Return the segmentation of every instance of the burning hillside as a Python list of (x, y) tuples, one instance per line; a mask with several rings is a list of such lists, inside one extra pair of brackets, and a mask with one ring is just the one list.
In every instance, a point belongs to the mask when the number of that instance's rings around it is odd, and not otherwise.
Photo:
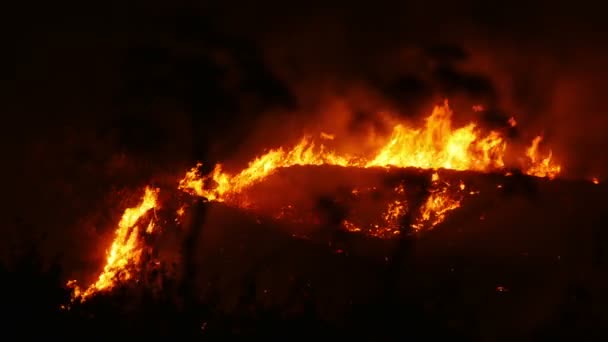
[[(506, 157), (510, 152), (508, 139), (498, 130), (485, 131), (473, 122), (458, 128), (452, 127), (452, 111), (446, 102), (436, 107), (420, 129), (403, 122), (394, 125), (392, 132), (373, 155), (344, 154), (325, 145), (340, 137), (324, 132), (320, 133), (321, 144), (311, 136), (305, 137), (294, 147), (272, 149), (254, 159), (240, 172), (226, 173), (219, 163), (209, 175), (200, 175), (199, 166), (192, 168), (178, 184), (178, 190), (209, 201), (218, 202), (293, 225), (305, 226), (304, 232), (318, 226), (381, 238), (392, 238), (430, 229), (442, 223), (450, 212), (462, 206), (467, 197), (479, 195), (479, 190), (454, 174), (444, 177), (446, 170), (512, 175), (513, 165), (507, 169)], [(157, 212), (165, 205), (158, 200), (158, 191), (147, 187), (140, 203), (135, 207), (126, 209), (119, 223), (102, 272), (94, 283), (82, 289), (73, 280), (67, 284), (74, 289), (73, 298), (83, 301), (99, 292), (111, 290), (117, 283), (136, 278), (144, 258), (148, 261), (154, 253), (147, 237), (162, 233)], [(561, 166), (554, 162), (550, 151), (544, 156), (538, 151), (542, 137), (537, 136), (518, 160), (517, 168), (527, 175), (552, 179), (560, 173)], [(295, 174), (309, 174), (309, 182), (297, 186), (281, 180), (281, 171), (295, 168)], [(177, 211), (162, 214), (174, 219), (163, 218), (162, 222), (178, 222), (188, 204), (181, 203)], [(398, 176), (386, 177), (396, 170), (404, 170)], [(512, 117), (504, 126), (515, 126), (515, 121)], [(323, 176), (323, 167), (333, 171)], [(151, 260), (156, 265), (163, 260)]]

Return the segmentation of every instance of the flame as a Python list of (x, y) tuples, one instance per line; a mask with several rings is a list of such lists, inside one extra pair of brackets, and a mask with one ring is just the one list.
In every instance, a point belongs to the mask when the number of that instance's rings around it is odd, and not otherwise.
[[(204, 197), (211, 201), (224, 201), (226, 196), (237, 194), (250, 186), (259, 182), (280, 168), (284, 168), (296, 165), (327, 165), (356, 166), (354, 159), (348, 157), (340, 156), (333, 152), (327, 151), (322, 144), (317, 150), (309, 137), (304, 137), (295, 147), (287, 151), (282, 148), (274, 149), (250, 162), (244, 170), (234, 175), (230, 175), (222, 171), (222, 164), (217, 164), (210, 176), (200, 177), (197, 170), (200, 164), (190, 170), (180, 182), (179, 189)], [(211, 179), (217, 186), (213, 189), (206, 189), (204, 186)]]
[[(322, 144), (317, 147), (310, 137), (305, 137), (291, 149), (280, 147), (269, 151), (251, 161), (245, 169), (235, 174), (224, 172), (221, 164), (217, 164), (210, 174), (203, 176), (198, 173), (199, 164), (187, 172), (179, 184), (179, 188), (189, 193), (204, 197), (211, 201), (225, 201), (266, 178), (278, 169), (298, 165), (335, 165), (347, 167), (414, 167), (426, 169), (437, 169), (441, 168), (458, 170), (490, 171), (504, 168), (504, 157), (507, 145), (505, 140), (496, 130), (483, 135), (474, 123), (456, 129), (452, 129), (451, 120), (452, 112), (447, 103), (435, 107), (432, 113), (427, 119), (423, 128), (417, 129), (401, 124), (395, 125), (391, 135), (383, 146), (370, 158), (362, 156), (341, 155), (328, 149)], [(541, 160), (533, 153), (531, 166), (527, 173), (531, 175), (542, 176), (549, 174), (552, 178), (559, 173), (561, 167), (551, 164), (550, 157)]]
[(366, 166), (384, 166), (413, 167), (432, 169), (442, 168), (458, 170), (473, 170), (482, 171), (504, 167), (503, 157), (506, 146), (505, 142), (497, 132), (491, 132), (486, 136), (480, 136), (474, 123), (470, 123), (464, 127), (453, 130), (451, 126), (451, 117), (452, 113), (447, 104), (435, 107), (431, 115), (426, 120), (424, 129), (415, 129), (399, 124), (394, 127), (393, 132), (387, 143)]
[(435, 171), (432, 175), (431, 180), (433, 183), (439, 181), (439, 174), (436, 172)]
[(427, 199), (420, 209), (419, 215), (412, 225), (412, 228), (417, 231), (421, 230), (425, 228), (430, 229), (443, 222), (448, 212), (460, 207), (461, 200), (457, 198), (452, 194), (450, 192), (448, 186), (432, 191)]
[(600, 181), (597, 177), (593, 177), (592, 179), (592, 183), (597, 185), (598, 183), (599, 185)]
[[(73, 299), (78, 298), (83, 301), (98, 292), (113, 289), (117, 280), (122, 281), (127, 280), (133, 277), (130, 267), (138, 264), (144, 247), (139, 238), (140, 232), (138, 222), (143, 215), (157, 206), (158, 190), (146, 187), (144, 195), (139, 205), (125, 210), (118, 224), (113, 242), (107, 253), (106, 263), (96, 282), (92, 284), (84, 291), (77, 286), (75, 281), (69, 281), (67, 286), (73, 289)], [(146, 233), (152, 233), (155, 226), (154, 222), (150, 221), (146, 229)]]
[(515, 127), (517, 124), (517, 122), (514, 117), (510, 117), (508, 121), (508, 123), (511, 127)]
[(541, 157), (538, 149), (539, 145), (542, 140), (542, 136), (536, 136), (533, 140), (531, 146), (526, 149), (526, 155), (529, 159), (531, 164), (529, 168), (526, 171), (527, 174), (539, 177), (547, 177), (551, 179), (555, 178), (559, 174), (561, 170), (561, 166), (557, 165), (552, 162), (552, 151), (550, 151), (546, 157)]

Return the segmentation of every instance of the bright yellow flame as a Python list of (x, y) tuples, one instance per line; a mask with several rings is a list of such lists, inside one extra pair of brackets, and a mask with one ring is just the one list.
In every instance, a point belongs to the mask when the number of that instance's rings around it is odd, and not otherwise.
[(452, 129), (451, 124), (452, 113), (447, 104), (435, 107), (431, 115), (426, 120), (424, 129), (416, 129), (404, 126), (400, 124), (394, 127), (392, 135), (387, 144), (364, 166), (384, 166), (415, 167), (429, 169), (436, 169), (441, 168), (459, 170), (475, 170), (482, 171), (504, 167), (503, 156), (507, 145), (497, 132), (491, 132), (485, 137), (480, 136), (475, 124), (471, 123), (462, 128)]
[[(403, 224), (402, 220), (408, 209), (406, 201), (400, 200), (394, 200), (388, 204), (386, 209), (381, 216), (382, 221), (377, 223), (367, 225), (366, 234), (379, 238), (390, 238), (401, 233), (401, 225)], [(342, 227), (346, 230), (352, 232), (362, 232), (361, 227), (346, 219), (342, 221)], [(395, 191), (399, 194), (400, 188), (396, 188)]]
[(542, 140), (542, 136), (538, 136), (533, 139), (531, 146), (526, 149), (526, 155), (531, 163), (530, 167), (526, 170), (526, 174), (527, 174), (539, 177), (546, 177), (552, 179), (556, 177), (561, 171), (561, 166), (557, 165), (552, 162), (552, 151), (550, 151), (546, 157), (541, 157), (538, 149), (539, 145)]
[(440, 181), (439, 180), (439, 176), (437, 172), (434, 172), (431, 177), (431, 181), (434, 182)]
[[(83, 301), (98, 292), (111, 289), (115, 286), (116, 280), (129, 280), (133, 275), (129, 267), (137, 265), (140, 259), (143, 249), (142, 243), (139, 239), (139, 228), (137, 224), (140, 218), (150, 210), (157, 206), (157, 202), (158, 190), (146, 187), (145, 192), (140, 204), (135, 207), (126, 209), (123, 214), (116, 230), (114, 239), (110, 248), (107, 253), (106, 263), (102, 272), (95, 283), (91, 284), (87, 289), (83, 291), (76, 285), (75, 281), (68, 282), (67, 286), (73, 288), (73, 298), (79, 298)], [(147, 232), (152, 234), (155, 224), (151, 221), (148, 225)]]

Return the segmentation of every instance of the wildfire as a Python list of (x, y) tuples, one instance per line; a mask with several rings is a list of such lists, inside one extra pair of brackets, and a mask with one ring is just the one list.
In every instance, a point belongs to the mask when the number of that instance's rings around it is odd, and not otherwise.
[[(310, 137), (305, 137), (291, 149), (279, 148), (270, 150), (252, 161), (240, 173), (232, 174), (223, 171), (221, 164), (216, 165), (213, 171), (205, 176), (201, 176), (197, 170), (200, 165), (188, 171), (185, 177), (180, 181), (179, 188), (190, 193), (204, 197), (211, 201), (229, 201), (231, 196), (236, 195), (270, 175), (278, 169), (298, 165), (335, 165), (347, 167), (415, 167), (425, 169), (440, 169), (487, 171), (504, 169), (504, 157), (507, 145), (506, 141), (499, 132), (491, 131), (484, 135), (474, 123), (454, 129), (451, 123), (452, 112), (447, 103), (436, 106), (431, 115), (427, 117), (423, 128), (413, 128), (404, 124), (397, 124), (383, 146), (372, 156), (355, 156), (338, 153), (328, 150), (323, 144), (316, 146)], [(532, 146), (526, 154), (530, 160), (530, 166), (525, 173), (536, 176), (553, 178), (561, 171), (560, 167), (551, 161), (551, 154), (543, 159), (539, 156), (537, 148), (541, 138), (537, 137), (533, 142)]]
[(394, 127), (392, 135), (382, 149), (365, 165), (366, 167), (377, 166), (415, 167), (427, 169), (436, 169), (441, 168), (459, 170), (473, 170), (482, 171), (504, 167), (503, 159), (506, 143), (498, 133), (493, 131), (485, 136), (481, 136), (477, 129), (476, 125), (472, 123), (457, 129), (451, 129), (451, 118), (452, 112), (446, 104), (436, 107), (427, 119), (423, 129), (416, 129), (399, 124)]
[[(101, 273), (95, 283), (91, 284), (86, 290), (82, 291), (75, 281), (69, 281), (67, 286), (73, 288), (73, 298), (83, 301), (98, 292), (112, 289), (118, 281), (130, 280), (133, 276), (133, 272), (129, 268), (135, 266), (139, 263), (144, 247), (140, 237), (141, 233), (139, 223), (140, 218), (150, 210), (157, 207), (158, 189), (154, 189), (146, 187), (144, 195), (139, 205), (125, 210), (118, 224), (113, 242), (107, 253), (106, 263)], [(145, 230), (145, 234), (150, 234), (154, 231), (155, 225), (152, 219), (148, 224)]]
[[(507, 142), (500, 132), (494, 131), (485, 132), (473, 122), (458, 128), (452, 128), (452, 111), (446, 103), (436, 106), (421, 128), (415, 128), (404, 123), (396, 124), (384, 142), (370, 155), (352, 155), (336, 152), (314, 142), (311, 136), (305, 136), (293, 147), (271, 149), (249, 162), (246, 168), (236, 173), (224, 172), (222, 164), (217, 164), (208, 175), (199, 174), (200, 163), (188, 171), (178, 185), (178, 189), (211, 201), (224, 202), (236, 206), (244, 206), (238, 197), (252, 186), (262, 181), (279, 169), (299, 165), (329, 165), (360, 168), (387, 167), (411, 167), (432, 170), (429, 192), (423, 192), (424, 197), (415, 208), (408, 201), (407, 192), (403, 184), (393, 188), (394, 193), (377, 209), (375, 222), (353, 222), (350, 216), (342, 221), (342, 228), (352, 232), (365, 232), (371, 236), (386, 238), (401, 234), (405, 224), (415, 232), (432, 228), (444, 221), (449, 212), (460, 207), (465, 196), (480, 193), (469, 188), (462, 180), (453, 185), (439, 178), (439, 169), (468, 170), (483, 172), (504, 170)], [(143, 197), (137, 206), (125, 210), (118, 224), (113, 241), (108, 250), (105, 266), (94, 283), (82, 290), (72, 279), (66, 285), (74, 290), (72, 300), (84, 301), (98, 292), (111, 290), (119, 282), (135, 278), (147, 246), (141, 235), (155, 234), (158, 229), (157, 222), (153, 219), (146, 223), (140, 222), (146, 213), (158, 207), (158, 190), (146, 187)], [(542, 136), (537, 136), (525, 151), (526, 163), (522, 167), (523, 172), (531, 176), (554, 178), (561, 172), (561, 166), (552, 161), (552, 151), (543, 157), (538, 151)], [(290, 205), (283, 208), (276, 218), (290, 217), (295, 208)], [(333, 134), (321, 132), (319, 138), (330, 143), (336, 139)], [(185, 214), (185, 204), (175, 211), (177, 223)], [(517, 124), (512, 116), (507, 123), (514, 128)], [(352, 195), (358, 196), (362, 190), (353, 188)], [(483, 111), (483, 106), (474, 106), (474, 111)], [(593, 178), (593, 183), (598, 184), (600, 180)]]

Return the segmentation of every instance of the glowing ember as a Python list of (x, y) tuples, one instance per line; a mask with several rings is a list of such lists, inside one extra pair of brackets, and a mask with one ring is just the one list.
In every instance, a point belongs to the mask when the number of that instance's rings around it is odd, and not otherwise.
[(539, 145), (542, 140), (542, 136), (538, 136), (533, 139), (531, 146), (526, 150), (526, 156), (529, 158), (531, 165), (526, 171), (527, 174), (539, 177), (547, 177), (551, 179), (555, 178), (559, 174), (561, 170), (561, 166), (557, 165), (552, 162), (552, 154), (551, 150), (545, 158), (541, 156), (538, 149)]
[[(107, 253), (106, 263), (102, 272), (95, 283), (91, 284), (86, 290), (82, 291), (78, 286), (75, 281), (69, 281), (67, 286), (73, 289), (73, 298), (83, 301), (98, 292), (112, 289), (118, 281), (128, 280), (134, 276), (130, 267), (138, 265), (144, 247), (139, 238), (140, 230), (138, 223), (141, 217), (149, 211), (157, 206), (158, 190), (146, 187), (141, 203), (137, 206), (132, 208), (128, 208), (124, 211), (115, 233), (115, 237), (110, 248)], [(152, 233), (155, 226), (154, 222), (150, 221), (146, 229), (146, 233)]]
[(597, 185), (598, 184), (600, 183), (599, 179), (597, 177), (593, 177), (592, 179), (592, 183)]
[[(411, 167), (432, 170), (430, 189), (425, 188), (415, 207), (410, 206), (404, 185), (395, 186), (390, 197), (385, 198), (374, 214), (375, 222), (353, 222), (350, 217), (341, 221), (343, 229), (353, 232), (365, 232), (374, 237), (389, 238), (401, 234), (406, 227), (416, 232), (433, 228), (444, 221), (449, 212), (460, 207), (466, 194), (474, 195), (480, 192), (470, 189), (462, 180), (452, 185), (439, 177), (438, 169), (465, 170), (484, 172), (503, 170), (507, 144), (506, 139), (497, 131), (484, 132), (474, 122), (458, 128), (453, 128), (451, 118), (453, 114), (446, 101), (443, 105), (436, 106), (421, 128), (415, 128), (404, 123), (395, 124), (392, 133), (369, 155), (350, 155), (329, 150), (322, 144), (317, 144), (307, 135), (291, 148), (281, 147), (269, 150), (248, 163), (247, 167), (236, 173), (226, 173), (218, 163), (210, 174), (204, 175), (199, 174), (200, 164), (188, 171), (183, 179), (179, 181), (178, 189), (211, 201), (224, 202), (234, 206), (245, 207), (239, 196), (280, 169), (298, 165), (329, 165), (358, 168), (389, 167)], [(142, 257), (146, 251), (146, 243), (140, 235), (155, 234), (158, 230), (157, 222), (153, 219), (146, 223), (140, 222), (145, 214), (158, 207), (158, 189), (146, 188), (142, 199), (138, 206), (125, 210), (115, 232), (115, 237), (108, 251), (105, 266), (95, 282), (83, 290), (72, 280), (66, 285), (73, 290), (72, 300), (83, 301), (101, 291), (109, 291), (122, 281), (132, 279), (139, 274)], [(539, 145), (543, 138), (539, 135), (525, 151), (526, 164), (521, 167), (525, 174), (552, 179), (560, 173), (561, 166), (552, 161), (552, 151), (543, 157), (539, 152)], [(276, 217), (280, 219), (291, 218), (295, 208), (291, 205), (283, 207)], [(330, 143), (336, 139), (333, 134), (320, 132), (320, 138)], [(184, 215), (186, 206), (182, 205), (175, 213), (177, 223)], [(355, 196), (363, 195), (366, 189), (352, 189), (351, 194)], [(512, 127), (518, 125), (512, 116), (507, 123)], [(484, 111), (483, 106), (477, 104), (473, 111)], [(598, 185), (599, 179), (593, 178), (592, 182)], [(300, 219), (293, 222), (304, 222), (304, 217)], [(371, 186), (367, 191), (377, 189)]]
[(420, 209), (420, 214), (411, 227), (418, 231), (426, 228), (429, 229), (443, 222), (447, 213), (452, 210), (459, 208), (461, 200), (457, 198), (452, 194), (450, 192), (448, 186), (432, 191), (430, 195)]

